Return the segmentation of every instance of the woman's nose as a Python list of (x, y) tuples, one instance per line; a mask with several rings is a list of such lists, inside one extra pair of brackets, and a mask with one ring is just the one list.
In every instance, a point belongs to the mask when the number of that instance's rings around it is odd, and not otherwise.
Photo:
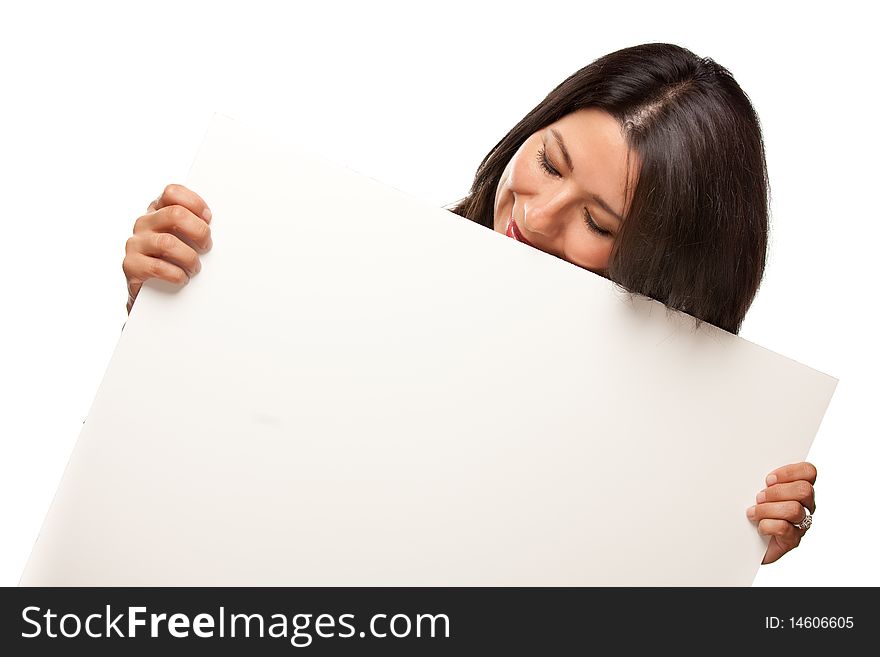
[(563, 206), (564, 200), (558, 197), (550, 200), (535, 200), (534, 204), (526, 205), (524, 215), (525, 228), (533, 233), (539, 234), (548, 239), (553, 239), (562, 223)]

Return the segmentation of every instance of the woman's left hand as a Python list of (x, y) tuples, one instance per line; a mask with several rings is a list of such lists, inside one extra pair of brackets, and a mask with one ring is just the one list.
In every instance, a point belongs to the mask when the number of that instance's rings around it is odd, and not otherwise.
[(759, 492), (756, 497), (757, 504), (747, 509), (747, 516), (752, 520), (758, 522), (758, 533), (772, 536), (762, 563), (766, 564), (774, 562), (787, 552), (797, 547), (808, 528), (798, 528), (794, 525), (802, 523), (807, 514), (805, 508), (809, 510), (810, 514), (815, 512), (815, 500), (814, 489), (817, 473), (816, 467), (807, 461), (780, 467), (769, 474), (766, 479), (767, 488)]

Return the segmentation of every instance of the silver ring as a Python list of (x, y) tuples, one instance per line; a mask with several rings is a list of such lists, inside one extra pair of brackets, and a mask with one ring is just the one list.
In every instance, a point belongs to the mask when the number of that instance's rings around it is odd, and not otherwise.
[(809, 510), (804, 506), (805, 515), (804, 519), (799, 523), (795, 523), (794, 528), (806, 530), (812, 525), (812, 516)]

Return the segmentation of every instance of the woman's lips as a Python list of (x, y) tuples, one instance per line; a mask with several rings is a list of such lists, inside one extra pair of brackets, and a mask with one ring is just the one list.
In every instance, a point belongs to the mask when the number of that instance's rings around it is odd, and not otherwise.
[(506, 232), (507, 236), (530, 246), (534, 248), (538, 248), (532, 244), (523, 236), (518, 227), (512, 215), (509, 220)]

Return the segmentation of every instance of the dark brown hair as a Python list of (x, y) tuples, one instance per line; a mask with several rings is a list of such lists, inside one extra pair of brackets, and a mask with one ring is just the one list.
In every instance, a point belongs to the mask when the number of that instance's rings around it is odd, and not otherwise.
[(493, 229), (495, 192), (504, 168), (525, 140), (537, 131), (579, 109), (593, 107), (605, 110), (619, 122), (630, 150), (638, 154), (641, 164), (629, 207), (611, 253), (606, 277), (631, 292), (650, 297), (696, 318), (736, 334), (759, 288), (765, 267), (769, 222), (769, 183), (759, 119), (749, 99), (727, 69), (710, 58), (700, 58), (687, 49), (672, 44), (654, 43), (625, 48), (602, 57), (568, 77), (497, 143), (481, 162), (468, 195), (448, 210)]

